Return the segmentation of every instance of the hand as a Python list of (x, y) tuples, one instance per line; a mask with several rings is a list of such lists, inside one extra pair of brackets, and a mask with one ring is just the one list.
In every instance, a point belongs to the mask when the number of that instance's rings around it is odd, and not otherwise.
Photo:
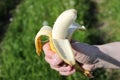
[[(43, 49), (45, 53), (45, 60), (49, 63), (51, 68), (57, 71), (62, 75), (67, 75), (65, 76), (73, 74), (76, 70), (73, 66), (67, 65), (69, 64), (64, 63), (62, 59), (60, 59), (60, 57), (50, 49), (49, 43), (46, 43), (43, 47)], [(80, 48), (80, 44), (79, 46), (78, 43), (72, 43), (72, 47), (74, 47), (73, 52), (74, 52), (76, 61), (81, 62), (79, 63), (83, 63), (82, 69), (83, 67), (83, 69), (91, 71), (93, 68), (94, 66), (95, 65), (90, 63), (93, 58), (90, 60), (90, 58), (81, 52), (80, 52), (78, 48)]]

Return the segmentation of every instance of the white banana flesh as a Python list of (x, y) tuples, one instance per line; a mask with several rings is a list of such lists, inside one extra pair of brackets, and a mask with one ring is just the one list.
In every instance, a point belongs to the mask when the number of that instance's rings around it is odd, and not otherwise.
[(59, 56), (67, 63), (71, 65), (75, 65), (75, 61), (71, 46), (69, 40), (67, 39), (66, 38), (68, 34), (68, 30), (70, 26), (75, 20), (77, 15), (77, 11), (74, 9), (69, 9), (71, 10), (64, 11), (57, 19), (54, 25), (53, 26), (52, 34), (53, 42), (55, 48)]
[(57, 19), (54, 25), (53, 24), (53, 28), (52, 35), (53, 39), (65, 39), (67, 34), (67, 32), (70, 26), (75, 20), (77, 16), (77, 11), (74, 9), (69, 9), (71, 10), (67, 10), (62, 13)]

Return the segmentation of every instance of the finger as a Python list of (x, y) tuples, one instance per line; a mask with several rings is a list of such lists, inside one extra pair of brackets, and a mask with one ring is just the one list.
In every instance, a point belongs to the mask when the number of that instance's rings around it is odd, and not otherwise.
[(74, 52), (76, 61), (80, 62), (78, 63), (84, 63), (82, 64), (87, 63), (88, 63), (89, 57), (85, 55), (73, 50)]
[(49, 43), (47, 43), (43, 45), (43, 50), (46, 50), (44, 51), (49, 50), (50, 50), (50, 46)]
[(72, 67), (68, 65), (69, 66), (57, 67), (51, 66), (51, 68), (57, 70), (55, 71), (63, 72), (67, 72), (72, 70)]
[(52, 61), (53, 59), (52, 64), (53, 66), (57, 66), (63, 62), (63, 60), (56, 54), (55, 53), (52, 57)]
[(51, 57), (53, 58), (50, 58), (46, 56), (45, 57), (46, 63), (47, 61), (50, 65), (55, 66), (59, 66), (59, 63), (60, 65), (63, 61), (56, 55), (58, 54), (55, 54)]
[(44, 51), (45, 56), (50, 57), (48, 58), (52, 58), (52, 57), (55, 53), (53, 51), (49, 50), (50, 51), (46, 50), (48, 51)]
[(45, 57), (45, 61), (51, 65), (53, 60), (50, 58), (46, 56)]
[(85, 64), (81, 67), (83, 67), (83, 69), (90, 71), (92, 71), (95, 65), (93, 64)]
[(65, 72), (58, 72), (62, 75), (67, 76), (72, 74), (77, 70), (73, 69), (71, 71)]
[(49, 43), (47, 43), (43, 46), (43, 50), (45, 54), (45, 56), (52, 58), (51, 57), (55, 54), (50, 48), (50, 47)]

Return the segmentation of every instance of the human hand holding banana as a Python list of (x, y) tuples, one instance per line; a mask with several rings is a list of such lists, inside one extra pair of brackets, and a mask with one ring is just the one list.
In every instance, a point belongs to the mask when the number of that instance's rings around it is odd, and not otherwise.
[[(54, 25), (53, 26), (53, 30), (51, 27), (47, 26), (43, 26), (37, 34), (35, 38), (35, 42), (36, 50), (37, 54), (40, 55), (42, 50), (42, 45), (41, 36), (48, 36), (49, 38), (49, 42), (51, 51), (55, 52), (53, 53), (57, 53), (57, 54), (60, 58), (60, 60), (62, 60), (67, 64), (70, 66), (72, 66), (78, 68), (83, 72), (84, 72), (85, 75), (89, 77), (93, 77), (89, 71), (90, 70), (86, 70), (81, 66), (84, 66), (80, 63), (79, 65), (78, 62), (76, 62), (74, 53), (70, 42), (71, 40), (72, 35), (76, 29), (85, 30), (85, 28), (80, 26), (79, 24), (75, 23), (75, 19), (77, 18), (77, 11), (74, 9), (69, 9), (71, 10), (67, 10), (62, 13), (57, 19)], [(73, 71), (74, 73), (74, 70)]]
[[(45, 58), (46, 62), (48, 62), (49, 63), (51, 68), (57, 71), (62, 75), (63, 75), (67, 76), (72, 74), (76, 72), (77, 70), (75, 66), (73, 66), (66, 64), (56, 53), (51, 50), (50, 45), (51, 44), (47, 43), (43, 46), (43, 50), (45, 53)], [(82, 52), (77, 50), (77, 49), (82, 48), (83, 48), (83, 45), (85, 49), (86, 47), (86, 46), (80, 43), (79, 43), (73, 42), (75, 43), (71, 43), (73, 48), (73, 51), (75, 59), (78, 63), (82, 63), (82, 65), (77, 65), (79, 66), (83, 69), (81, 70), (92, 71), (94, 67), (94, 64), (87, 64), (92, 60), (87, 58), (89, 57), (87, 56)], [(88, 75), (90, 76), (86, 75), (91, 78), (92, 78), (92, 75)]]

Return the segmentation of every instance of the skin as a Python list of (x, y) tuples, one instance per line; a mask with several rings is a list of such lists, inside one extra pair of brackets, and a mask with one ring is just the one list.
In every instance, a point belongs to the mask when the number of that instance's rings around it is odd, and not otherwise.
[[(102, 45), (90, 45), (82, 43), (77, 42), (73, 42), (71, 43), (73, 50), (76, 61), (83, 64), (82, 68), (86, 70), (91, 71), (95, 70), (97, 68), (111, 68), (113, 69), (120, 68), (120, 52), (119, 54), (120, 46), (120, 42), (115, 42)], [(49, 63), (51, 68), (57, 71), (62, 75), (67, 76), (72, 74), (76, 72), (76, 69), (72, 66), (69, 65), (63, 62), (63, 60), (61, 60), (57, 54), (50, 49), (50, 47), (49, 43), (46, 43), (43, 47), (43, 49), (45, 53), (45, 59), (47, 63)]]

